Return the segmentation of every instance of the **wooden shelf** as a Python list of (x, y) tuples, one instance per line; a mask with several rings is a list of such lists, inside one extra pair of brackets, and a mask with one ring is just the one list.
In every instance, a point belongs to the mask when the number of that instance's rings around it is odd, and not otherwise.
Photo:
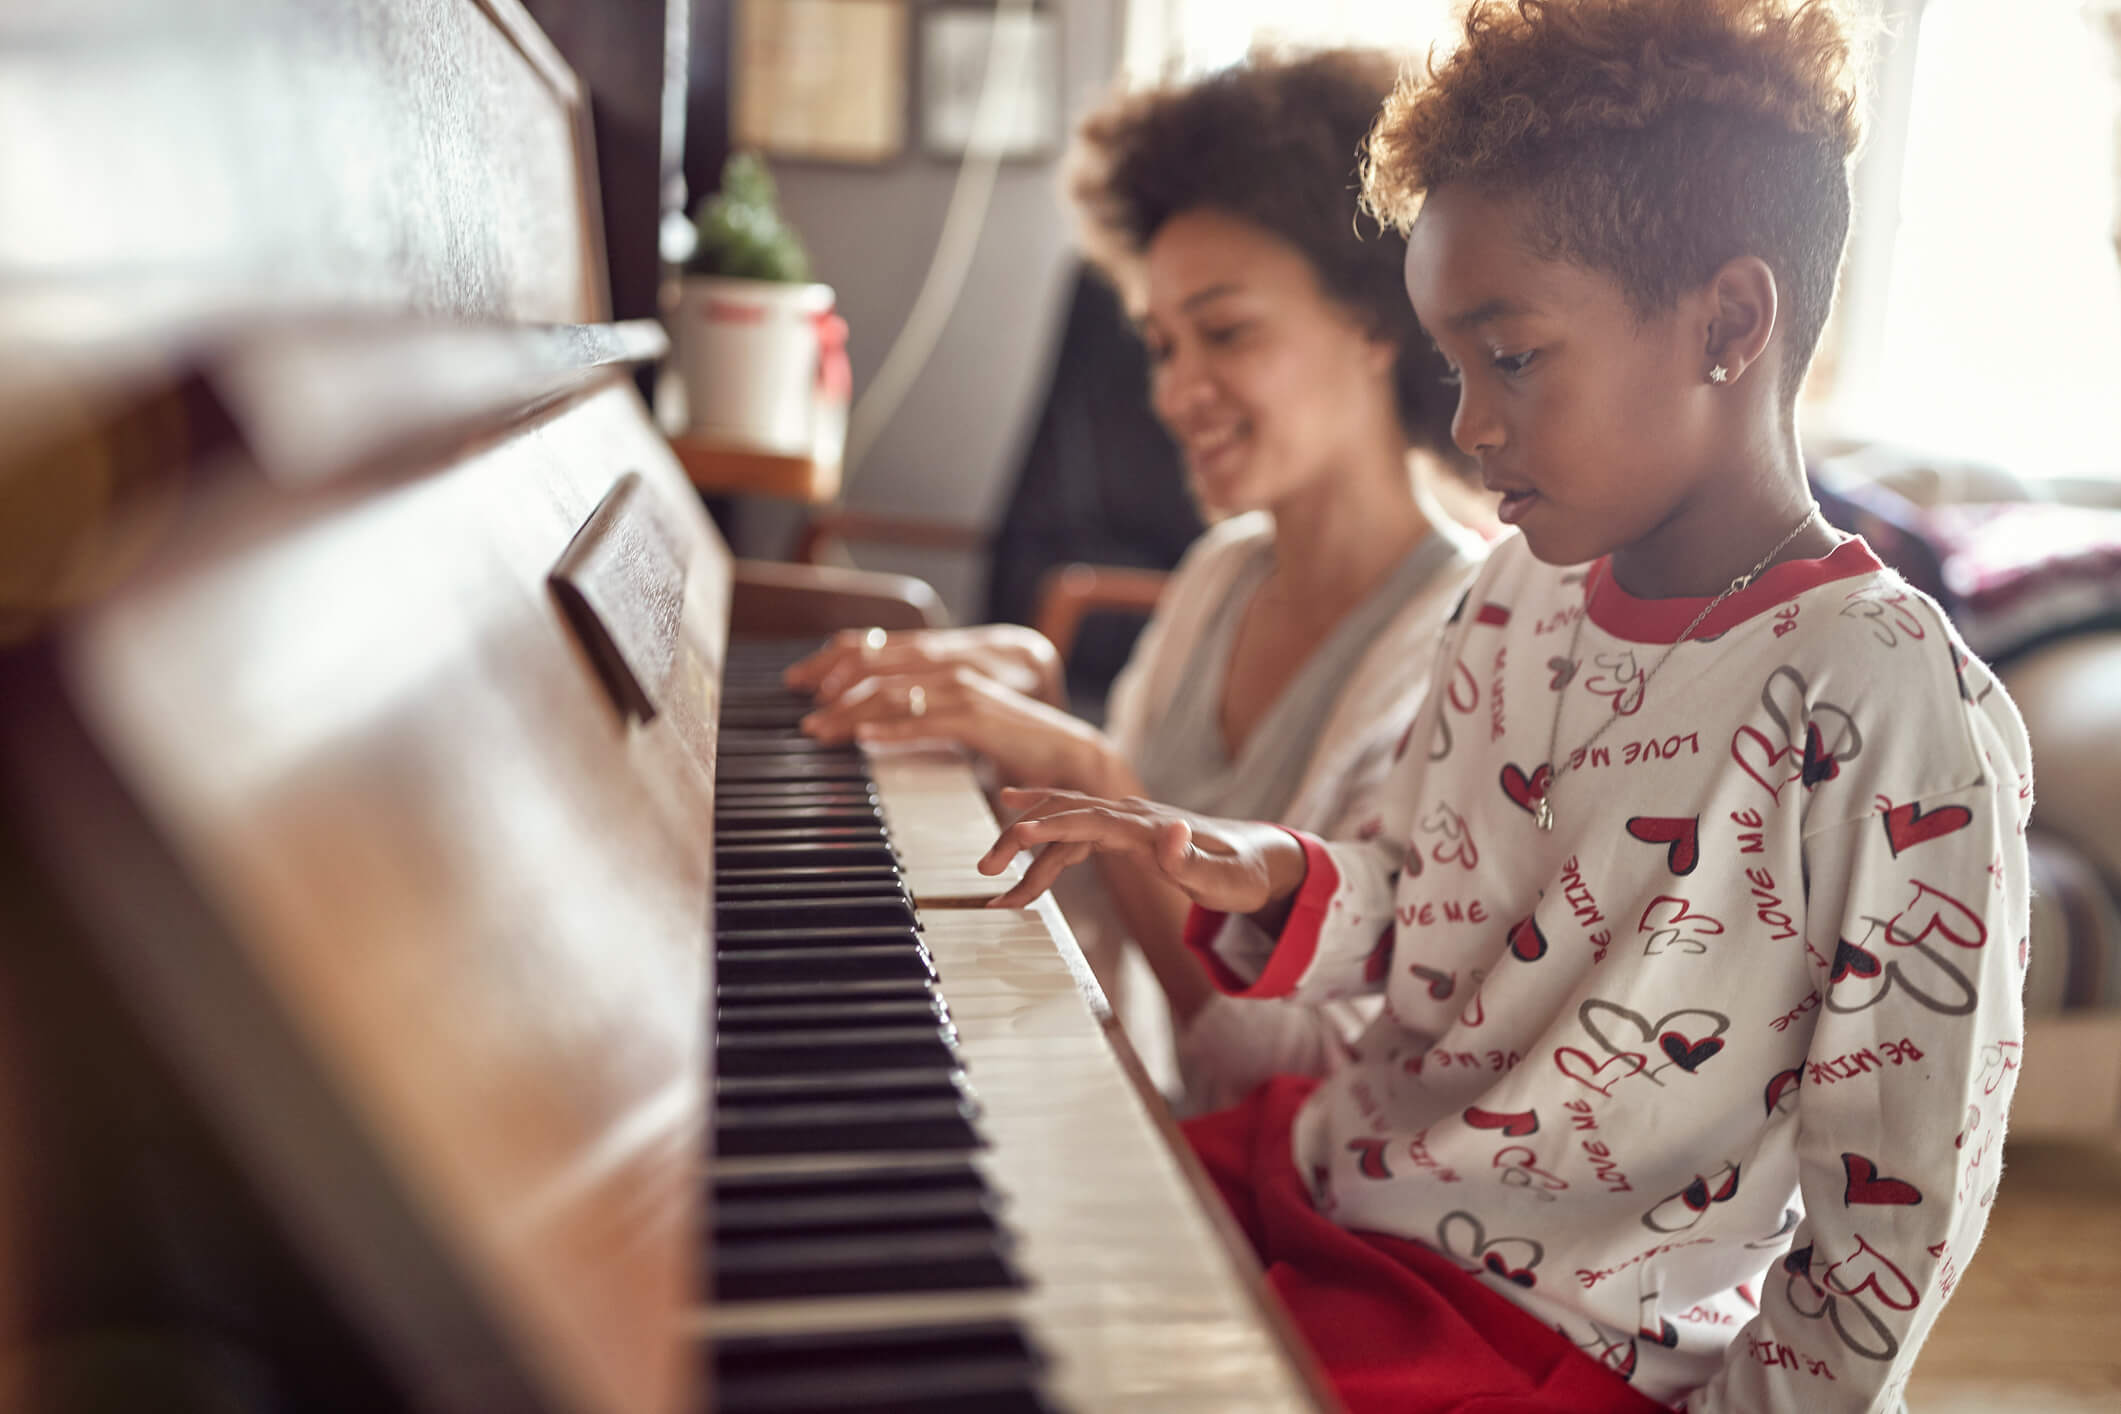
[(838, 497), (842, 469), (837, 462), (825, 463), (809, 457), (763, 452), (692, 437), (672, 436), (669, 443), (694, 486), (712, 493), (765, 495), (810, 504), (826, 503)]

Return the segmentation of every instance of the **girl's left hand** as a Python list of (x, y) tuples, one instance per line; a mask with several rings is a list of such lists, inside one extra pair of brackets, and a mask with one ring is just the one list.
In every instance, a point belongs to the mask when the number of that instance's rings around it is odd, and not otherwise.
[(991, 759), (1010, 784), (1102, 791), (1132, 788), (1132, 777), (1102, 734), (1077, 718), (1016, 692), (967, 666), (951, 666), (865, 678), (803, 718), (802, 730), (819, 741), (833, 743), (855, 740), (876, 743), (947, 739)]

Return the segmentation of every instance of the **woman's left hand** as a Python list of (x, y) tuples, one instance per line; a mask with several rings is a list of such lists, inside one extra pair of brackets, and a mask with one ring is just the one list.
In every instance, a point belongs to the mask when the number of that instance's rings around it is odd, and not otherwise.
[(962, 664), (865, 678), (802, 719), (802, 730), (819, 741), (833, 743), (855, 740), (877, 743), (943, 739), (953, 741), (992, 760), (1011, 784), (1096, 791), (1122, 791), (1135, 788), (1132, 775), (1103, 734), (1075, 717), (1021, 694)]

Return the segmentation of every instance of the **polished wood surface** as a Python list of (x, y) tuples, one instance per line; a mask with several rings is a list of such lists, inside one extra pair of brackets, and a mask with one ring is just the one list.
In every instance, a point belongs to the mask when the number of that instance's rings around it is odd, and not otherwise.
[[(263, 475), (232, 468), (126, 584), (71, 622), (60, 655), (72, 710), (189, 871), (227, 935), (197, 939), (189, 958), (115, 919), (103, 938), (112, 967), (169, 1022), (169, 1036), (318, 1260), (413, 1368), (438, 1409), (515, 1407), (525, 1380), (579, 1409), (674, 1409), (688, 1379), (673, 1323), (692, 1286), (693, 1171), (708, 1081), (702, 1031), (714, 702), (726, 608), (727, 562), (629, 386), (613, 386), (428, 475), (291, 495)], [(547, 589), (547, 575), (610, 488), (632, 474), (683, 541), (685, 616), (651, 721), (623, 712)], [(256, 1049), (216, 1028), (230, 994), (221, 974), (251, 976), (284, 1012), (288, 1035)], [(440, 1247), (469, 1287), (456, 1302), (405, 1289), (397, 1249), (412, 1242)], [(364, 1185), (319, 1168), (333, 1124), (360, 1131), (387, 1159)], [(481, 1363), (455, 1337), (473, 1304), (498, 1323)], [(282, 1083), (291, 1074), (344, 1114), (293, 1112)]]
[(349, 312), (581, 324), (609, 318), (585, 106), (574, 77), (516, 0), (220, 0), (190, 5), (147, 0), (17, 0), (0, 10), (0, 92), (7, 100), (10, 161), (0, 168), (1, 348), (137, 341), (145, 332), (304, 313)]

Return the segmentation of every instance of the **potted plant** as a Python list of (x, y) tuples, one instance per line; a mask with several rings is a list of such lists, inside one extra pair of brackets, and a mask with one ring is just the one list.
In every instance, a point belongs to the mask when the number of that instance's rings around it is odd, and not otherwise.
[(739, 150), (725, 163), (720, 190), (703, 199), (693, 212), (696, 245), (685, 265), (675, 311), (674, 343), (686, 397), (688, 435), (738, 448), (804, 458), (836, 467), (843, 441), (849, 381), (845, 324), (836, 316), (832, 287), (811, 281), (807, 253), (793, 229), (782, 219), (772, 178), (757, 154)]

